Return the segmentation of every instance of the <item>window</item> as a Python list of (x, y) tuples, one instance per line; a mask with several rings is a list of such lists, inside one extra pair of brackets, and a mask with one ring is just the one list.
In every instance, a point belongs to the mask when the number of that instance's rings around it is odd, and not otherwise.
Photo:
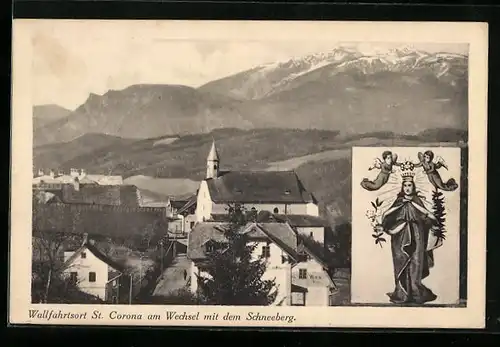
[(313, 232), (310, 232), (310, 237), (313, 238)]
[(190, 223), (190, 228), (193, 229), (195, 224), (195, 222), (193, 221), (191, 222)]
[(307, 270), (305, 269), (299, 269), (299, 279), (307, 279)]
[(291, 301), (292, 306), (305, 306), (305, 293), (299, 292), (292, 292)]
[(96, 282), (96, 273), (94, 272), (89, 272), (89, 282)]
[(270, 256), (270, 246), (266, 245), (267, 246), (262, 246), (262, 257), (265, 258), (269, 258)]
[(77, 282), (77, 278), (78, 276), (77, 272), (71, 272), (70, 275), (70, 282), (74, 284), (78, 283)]
[(279, 210), (276, 206), (273, 211), (273, 213), (277, 214), (278, 212), (279, 214)]
[(206, 252), (208, 253), (213, 252), (215, 251), (215, 247), (213, 243), (212, 242), (208, 242), (206, 245)]
[(217, 165), (214, 165), (213, 169), (214, 168), (216, 171), (217, 169)]
[(86, 253), (84, 252), (81, 253), (81, 258), (84, 259), (86, 258)]
[(255, 207), (252, 207), (251, 210), (252, 212), (256, 212), (257, 211)]

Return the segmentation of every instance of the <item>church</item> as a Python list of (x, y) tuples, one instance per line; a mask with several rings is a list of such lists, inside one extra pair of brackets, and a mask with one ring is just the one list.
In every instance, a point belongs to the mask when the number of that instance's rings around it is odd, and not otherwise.
[(294, 171), (232, 171), (226, 172), (220, 170), (220, 157), (214, 141), (206, 162), (206, 178), (201, 182), (198, 192), (197, 199), (196, 218), (198, 222), (213, 220), (213, 217), (225, 213), (228, 204), (242, 204), (247, 210), (266, 211), (274, 214), (319, 216), (318, 203), (314, 196), (305, 189), (297, 175)]
[(191, 260), (190, 289), (195, 294), (198, 289), (197, 278), (209, 276), (207, 270), (207, 256), (214, 251), (212, 241), (224, 242), (223, 227), (227, 221), (227, 206), (237, 204), (242, 205), (247, 211), (268, 212), (263, 214), (259, 213), (258, 221), (250, 222), (239, 231), (248, 235), (250, 241), (257, 244), (251, 257), (267, 259), (267, 267), (263, 279), (275, 279), (277, 287), (277, 297), (272, 305), (329, 306), (333, 294), (337, 289), (324, 250), (325, 230), (329, 226), (319, 215), (318, 203), (313, 194), (307, 191), (294, 171), (220, 171), (221, 160), (214, 141), (206, 162), (206, 177), (201, 182), (197, 195), (195, 215), (196, 223), (188, 235), (187, 257)]

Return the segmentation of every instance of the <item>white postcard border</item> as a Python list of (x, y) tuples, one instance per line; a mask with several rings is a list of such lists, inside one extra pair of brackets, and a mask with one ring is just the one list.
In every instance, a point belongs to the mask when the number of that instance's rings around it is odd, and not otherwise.
[[(486, 221), (487, 92), (487, 69), (488, 27), (486, 23), (404, 22), (355, 22), (201, 21), (173, 21), (29, 20), (19, 19), (13, 21), (13, 63), (11, 197), (11, 208), (9, 296), (9, 324), (113, 325), (160, 326), (302, 327), (356, 327), (455, 328), (481, 328), (485, 327)], [(466, 308), (433, 308), (367, 307), (241, 307), (118, 305), (51, 305), (31, 304), (30, 288), (31, 268), (31, 223), (32, 135), (31, 66), (32, 56), (31, 35), (38, 25), (50, 25), (62, 30), (88, 31), (115, 30), (140, 36), (161, 34), (175, 40), (198, 39), (253, 40), (257, 37), (269, 40), (309, 40), (313, 37), (334, 42), (364, 41), (469, 43), (469, 171), (468, 296)], [(239, 321), (177, 320), (165, 320), (165, 311), (185, 312), (189, 314), (200, 312), (200, 318), (209, 313), (219, 313), (221, 318), (225, 313), (238, 314), (243, 318)], [(290, 323), (282, 321), (245, 321), (248, 312), (267, 314), (293, 315), (296, 319)], [(59, 310), (64, 313), (87, 313), (87, 319), (53, 318)], [(113, 310), (123, 314), (143, 314), (141, 319), (111, 319), (109, 315)], [(50, 319), (29, 319), (30, 309), (48, 310)], [(161, 315), (161, 320), (148, 320), (148, 314)], [(91, 318), (95, 309), (103, 315), (97, 319)]]

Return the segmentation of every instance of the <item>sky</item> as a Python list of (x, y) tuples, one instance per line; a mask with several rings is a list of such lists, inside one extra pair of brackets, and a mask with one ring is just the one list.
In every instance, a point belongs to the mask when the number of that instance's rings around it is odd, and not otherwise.
[[(330, 50), (341, 45), (353, 47), (366, 54), (406, 45), (401, 44), (341, 43), (323, 39), (302, 41), (250, 40), (201, 40), (165, 39), (157, 35), (134, 35), (134, 33), (124, 33), (119, 36), (115, 32), (99, 31), (90, 31), (57, 30), (53, 27), (39, 27), (32, 38), (33, 57), (32, 68), (33, 77), (32, 92), (34, 105), (49, 104), (57, 104), (71, 110), (75, 109), (85, 101), (90, 93), (103, 94), (110, 90), (119, 90), (134, 84), (146, 83), (157, 84), (180, 84), (196, 87), (213, 80), (220, 78), (263, 64)], [(443, 51), (453, 53), (467, 53), (467, 45), (449, 44), (412, 44), (414, 48), (430, 52)]]

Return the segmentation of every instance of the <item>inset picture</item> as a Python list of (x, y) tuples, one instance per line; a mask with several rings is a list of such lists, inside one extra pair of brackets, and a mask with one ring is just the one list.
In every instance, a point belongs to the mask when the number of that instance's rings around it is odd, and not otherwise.
[(460, 226), (460, 198), (461, 152), (460, 148), (397, 147), (393, 148), (369, 147), (354, 147), (352, 173), (353, 180), (352, 203), (352, 303), (367, 304), (422, 305), (455, 305), (460, 303), (460, 232), (466, 233), (466, 225)]

